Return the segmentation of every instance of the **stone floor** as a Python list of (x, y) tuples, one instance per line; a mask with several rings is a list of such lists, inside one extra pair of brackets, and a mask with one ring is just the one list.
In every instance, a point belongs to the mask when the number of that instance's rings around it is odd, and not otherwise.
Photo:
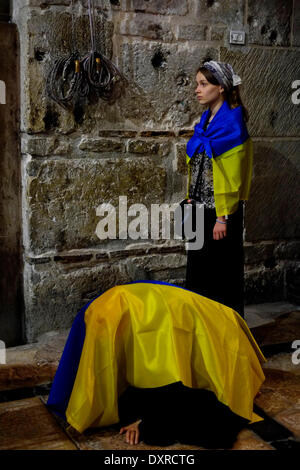
[[(61, 332), (51, 332), (40, 337), (37, 343), (10, 348), (6, 352), (6, 364), (0, 365), (0, 450), (24, 449), (59, 450), (63, 449), (74, 450), (193, 450), (205, 450), (201, 447), (184, 445), (179, 443), (166, 447), (146, 445), (142, 442), (133, 446), (125, 442), (125, 436), (118, 433), (114, 426), (96, 430), (90, 429), (81, 434), (48, 410), (45, 406), (51, 385), (69, 330)], [(265, 420), (251, 425), (240, 432), (232, 450), (263, 450), (300, 449), (300, 364), (293, 363), (292, 354), (300, 361), (300, 351), (297, 357), (292, 345), (298, 339), (300, 348), (300, 306), (280, 302), (246, 306), (245, 319), (260, 347), (268, 360), (263, 366), (266, 379), (261, 388), (261, 395), (255, 399), (254, 410)]]

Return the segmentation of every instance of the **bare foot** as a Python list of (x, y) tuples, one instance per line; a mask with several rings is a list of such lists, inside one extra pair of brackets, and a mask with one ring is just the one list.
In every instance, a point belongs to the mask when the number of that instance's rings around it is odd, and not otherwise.
[(139, 441), (139, 424), (142, 420), (140, 419), (135, 422), (127, 426), (121, 428), (120, 430), (120, 434), (121, 434), (126, 431), (126, 436), (125, 434), (126, 442), (132, 444), (137, 444)]

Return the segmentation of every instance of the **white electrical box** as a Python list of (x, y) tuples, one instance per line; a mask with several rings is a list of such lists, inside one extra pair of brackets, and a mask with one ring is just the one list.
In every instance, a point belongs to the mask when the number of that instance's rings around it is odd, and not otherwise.
[(243, 31), (230, 31), (230, 40), (229, 42), (233, 44), (245, 44), (245, 32)]

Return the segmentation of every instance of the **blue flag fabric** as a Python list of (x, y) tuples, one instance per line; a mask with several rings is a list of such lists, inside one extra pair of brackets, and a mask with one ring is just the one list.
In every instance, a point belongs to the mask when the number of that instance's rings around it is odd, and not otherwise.
[(195, 125), (194, 134), (188, 142), (186, 150), (187, 158), (188, 162), (196, 153), (200, 153), (205, 150), (209, 158), (217, 157), (239, 145), (243, 144), (249, 137), (248, 131), (243, 116), (241, 106), (231, 109), (226, 99), (217, 112), (206, 131), (204, 131), (204, 125), (209, 117), (210, 111), (206, 110), (202, 115), (199, 123)]

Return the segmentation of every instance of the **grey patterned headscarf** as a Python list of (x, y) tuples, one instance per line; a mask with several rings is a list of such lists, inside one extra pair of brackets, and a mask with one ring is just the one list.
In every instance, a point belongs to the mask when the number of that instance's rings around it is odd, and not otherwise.
[(227, 63), (219, 62), (212, 60), (208, 62), (204, 62), (203, 66), (212, 72), (218, 81), (224, 88), (227, 92), (228, 91), (233, 88), (233, 87), (242, 83), (240, 76), (235, 73), (231, 65)]

